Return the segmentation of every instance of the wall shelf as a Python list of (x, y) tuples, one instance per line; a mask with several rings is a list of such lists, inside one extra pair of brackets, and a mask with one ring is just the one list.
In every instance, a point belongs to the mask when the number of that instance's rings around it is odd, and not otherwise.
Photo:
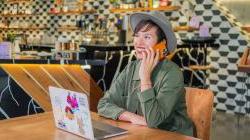
[(23, 3), (27, 2), (27, 3), (32, 1), (30, 0), (6, 0), (6, 3)]
[(74, 50), (60, 50), (62, 51), (60, 51), (58, 50), (54, 52), (57, 53), (84, 53), (86, 51)]
[(5, 17), (23, 17), (28, 16), (39, 15), (37, 14), (0, 14), (0, 16)]
[(242, 26), (242, 29), (249, 33), (250, 33), (250, 25), (244, 25), (246, 26)]
[(114, 13), (120, 13), (129, 12), (133, 12), (148, 11), (163, 11), (167, 12), (170, 11), (168, 12), (172, 11), (176, 11), (180, 9), (182, 7), (178, 6), (164, 6), (166, 7), (151, 8), (130, 8), (126, 9), (120, 8), (111, 9), (110, 11)]
[(177, 26), (172, 29), (176, 32), (179, 31), (186, 31), (191, 32), (196, 30), (200, 30), (197, 28), (192, 27), (190, 26)]
[(28, 46), (34, 48), (55, 48), (55, 44), (43, 44), (33, 43), (29, 43), (27, 44), (20, 44), (20, 46)]
[(66, 26), (64, 27), (58, 27), (57, 30), (60, 31), (70, 31), (77, 30), (81, 30), (81, 28), (74, 26)]
[(0, 26), (0, 29), (5, 30), (45, 30), (50, 28), (46, 27), (29, 27), (25, 28), (15, 27), (10, 27), (6, 28), (2, 27), (2, 29)]
[(54, 13), (55, 12), (49, 12), (50, 15), (75, 15), (86, 14), (90, 14), (95, 13), (95, 10), (84, 10), (82, 11), (70, 11), (64, 12), (62, 11)]

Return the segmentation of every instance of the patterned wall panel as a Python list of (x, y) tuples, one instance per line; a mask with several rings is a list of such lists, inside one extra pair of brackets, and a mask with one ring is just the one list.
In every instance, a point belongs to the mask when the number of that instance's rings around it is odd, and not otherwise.
[(245, 83), (248, 76), (242, 73), (237, 71), (237, 62), (241, 55), (243, 51), (248, 45), (247, 38), (238, 27), (238, 26), (231, 21), (225, 13), (223, 13), (223, 9), (219, 3), (218, 5), (218, 1), (204, 0), (197, 0), (197, 3), (201, 3), (195, 7), (195, 11), (203, 23), (209, 25), (211, 28), (211, 34), (219, 38), (215, 41), (221, 45), (217, 50), (211, 50), (208, 57), (209, 62), (215, 67), (209, 72), (209, 77), (207, 81), (209, 88), (213, 90), (215, 94), (215, 98), (214, 102), (216, 110), (221, 110), (230, 113), (249, 113), (249, 102), (250, 102), (248, 93), (246, 91)]

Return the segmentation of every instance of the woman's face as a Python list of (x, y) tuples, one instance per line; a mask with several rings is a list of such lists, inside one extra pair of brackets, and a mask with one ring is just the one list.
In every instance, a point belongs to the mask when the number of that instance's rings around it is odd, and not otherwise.
[(157, 37), (156, 30), (157, 32), (157, 27), (154, 26), (147, 31), (144, 30), (148, 27), (146, 26), (145, 26), (140, 30), (135, 35), (134, 33), (134, 38), (133, 43), (136, 53), (136, 58), (138, 59), (142, 59), (142, 52), (145, 51), (146, 48), (149, 48), (155, 46), (157, 43)]

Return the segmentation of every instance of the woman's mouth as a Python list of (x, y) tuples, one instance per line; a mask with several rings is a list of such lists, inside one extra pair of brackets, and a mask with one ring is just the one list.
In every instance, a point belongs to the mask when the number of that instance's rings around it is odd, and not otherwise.
[(141, 53), (145, 51), (145, 48), (139, 47), (137, 47), (136, 50), (137, 53)]

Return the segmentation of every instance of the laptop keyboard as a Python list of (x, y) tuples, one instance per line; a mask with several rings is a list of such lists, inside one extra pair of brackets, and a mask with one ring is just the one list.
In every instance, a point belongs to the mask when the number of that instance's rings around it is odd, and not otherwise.
[(120, 135), (126, 133), (127, 131), (118, 127), (115, 127), (111, 125), (100, 122), (93, 120), (92, 121), (92, 125), (94, 133), (94, 135), (95, 139), (99, 139), (108, 138), (108, 137)]
[(104, 136), (112, 134), (108, 132), (107, 131), (96, 128), (92, 128), (94, 129), (94, 136), (97, 137)]

